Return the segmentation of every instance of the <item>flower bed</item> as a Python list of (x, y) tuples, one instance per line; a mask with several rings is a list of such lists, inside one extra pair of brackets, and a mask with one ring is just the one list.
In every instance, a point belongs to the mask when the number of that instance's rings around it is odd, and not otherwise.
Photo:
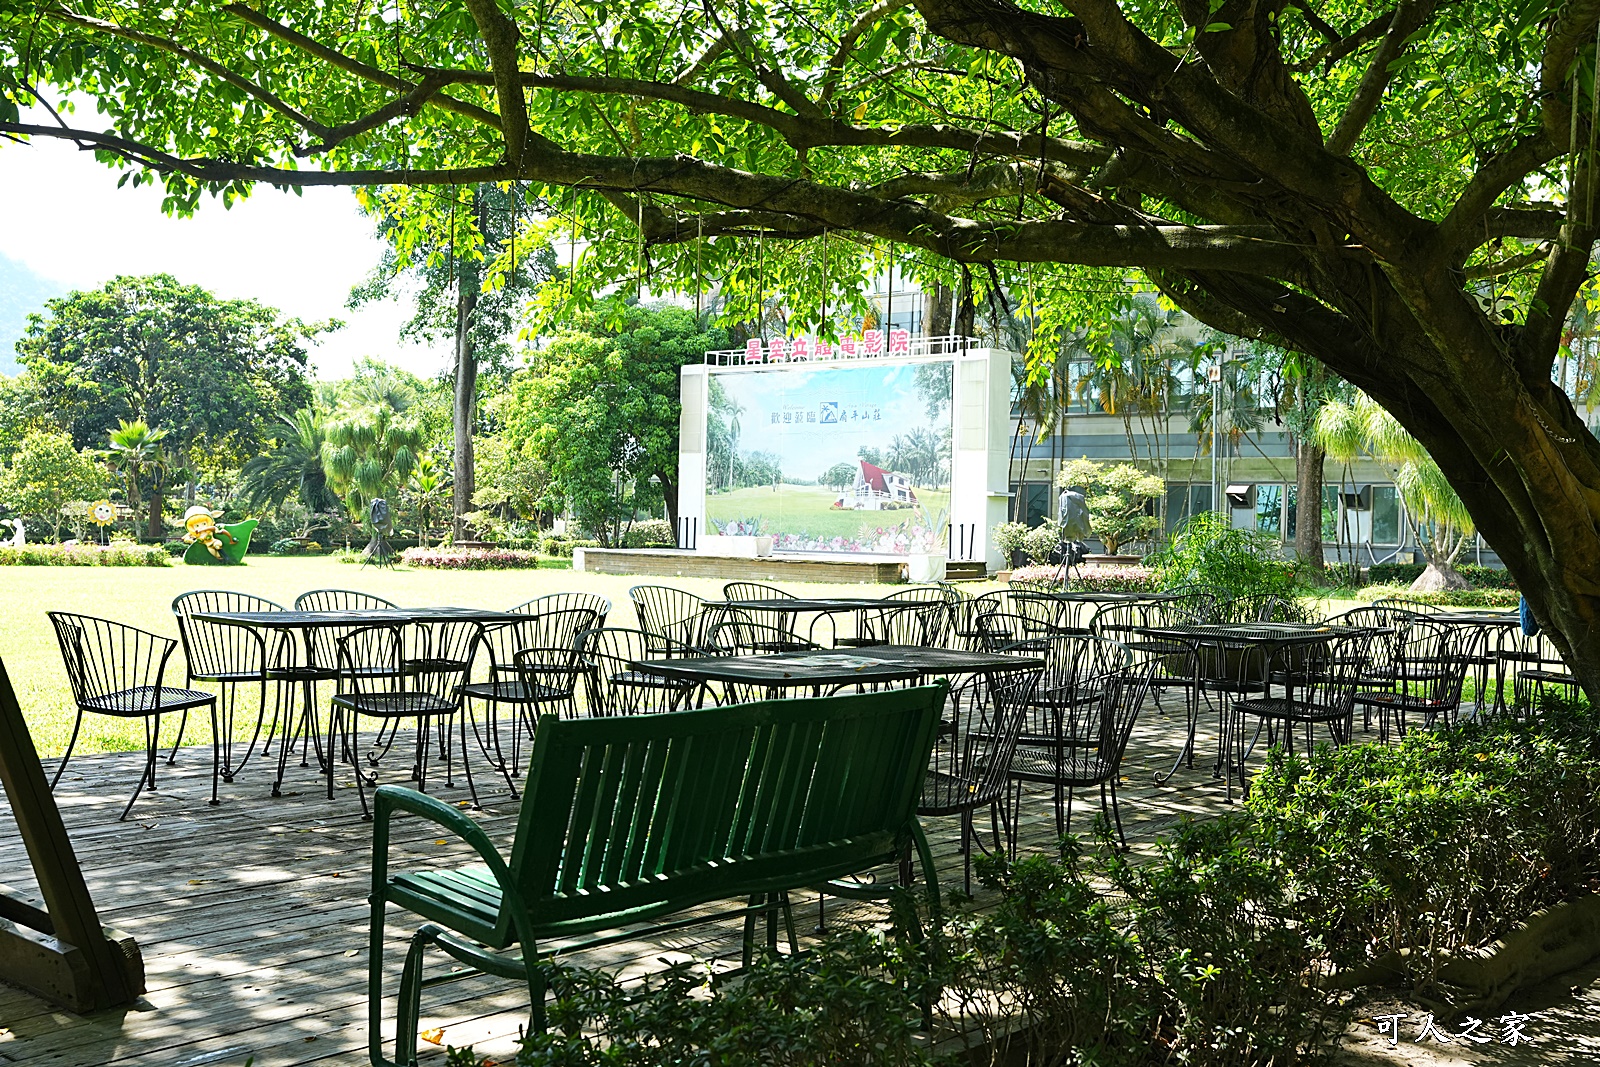
[(531, 569), (552, 564), (537, 553), (525, 550), (497, 549), (408, 548), (401, 555), (402, 562), (415, 567), (454, 570)]
[(67, 546), (56, 544), (30, 544), (20, 548), (0, 547), (0, 566), (81, 566), (162, 567), (171, 566), (171, 559), (164, 547), (157, 545), (116, 545), (104, 547), (90, 544)]

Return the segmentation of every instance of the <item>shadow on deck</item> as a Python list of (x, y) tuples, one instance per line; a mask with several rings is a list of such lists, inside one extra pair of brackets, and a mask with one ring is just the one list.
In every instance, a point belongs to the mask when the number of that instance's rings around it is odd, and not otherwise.
[[(149, 991), (137, 1006), (76, 1017), (16, 988), (0, 985), (0, 1063), (48, 1067), (244, 1065), (357, 1064), (366, 1063), (366, 946), (371, 836), (351, 784), (341, 784), (331, 802), (315, 769), (292, 767), (282, 798), (268, 796), (269, 767), (253, 759), (235, 783), (223, 785), (223, 805), (209, 807), (209, 751), (191, 748), (158, 770), (159, 793), (142, 796), (125, 824), (115, 820), (138, 774), (139, 754), (117, 754), (75, 759), (56, 794), (103, 922), (135, 936), (143, 954)], [(1202, 729), (1197, 764), (1158, 786), (1153, 777), (1169, 769), (1182, 743), (1184, 717), (1174, 698), (1166, 712), (1152, 705), (1141, 715), (1125, 760), (1121, 793), (1124, 824), (1134, 851), (1149, 852), (1157, 835), (1184, 816), (1210, 816), (1224, 809), (1224, 786), (1209, 773), (1215, 736)], [(479, 977), (441, 986), (424, 997), (424, 1029), (443, 1028), (443, 1043), (506, 1053), (527, 1015), (525, 991), (496, 979)], [(590, 950), (570, 957), (574, 963), (633, 975), (657, 968), (661, 959), (738, 958), (739, 925), (725, 922), (677, 934)], [(439, 838), (414, 819), (395, 824), (395, 862), (442, 866), (471, 860), (466, 847)], [(29, 895), (37, 887), (8, 805), (0, 798), (0, 879)], [(1020, 852), (1055, 848), (1052, 795), (1039, 789), (1024, 796)], [(516, 806), (498, 779), (479, 774), (485, 805), (480, 821), (492, 839), (506, 844), (514, 831)], [(960, 888), (959, 826), (954, 818), (924, 819), (945, 887)], [(829, 921), (877, 921), (882, 909), (830, 900)], [(1085, 833), (1098, 802), (1086, 794), (1075, 809), (1073, 828)], [(410, 919), (388, 924), (397, 968)], [(464, 782), (458, 773), (455, 787), (429, 785), (443, 800), (466, 802)], [(796, 897), (802, 930), (812, 926), (814, 895)]]

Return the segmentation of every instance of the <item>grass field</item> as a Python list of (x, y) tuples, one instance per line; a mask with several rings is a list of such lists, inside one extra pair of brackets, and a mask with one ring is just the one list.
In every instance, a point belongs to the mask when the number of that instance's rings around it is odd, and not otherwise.
[[(8, 607), (0, 617), (0, 659), (6, 666), (41, 756), (60, 755), (69, 736), (74, 715), (61, 658), (46, 611), (63, 610), (115, 619), (176, 638), (177, 630), (169, 605), (178, 594), (199, 588), (224, 588), (260, 595), (289, 607), (301, 592), (321, 588), (351, 588), (377, 594), (404, 606), (445, 605), (505, 608), (537, 596), (560, 591), (593, 591), (611, 599), (610, 625), (634, 626), (636, 622), (626, 590), (636, 584), (667, 584), (720, 600), (722, 581), (713, 579), (612, 576), (559, 570), (447, 571), (401, 568), (385, 572), (338, 562), (330, 557), (296, 558), (251, 557), (246, 566), (229, 568), (188, 568), (0, 567), (0, 602)], [(86, 721), (77, 751), (136, 750), (143, 746), (141, 721), (92, 716)], [(209, 724), (191, 722), (185, 743), (209, 743)], [(181, 648), (168, 668), (167, 684), (184, 684)], [(795, 592), (839, 591), (840, 586), (778, 583)]]
[(874, 512), (832, 509), (840, 493), (826, 487), (793, 485), (784, 483), (776, 493), (770, 486), (752, 487), (707, 496), (707, 514), (710, 521), (720, 523), (732, 520), (757, 518), (761, 520), (761, 533), (804, 533), (813, 537), (860, 539), (879, 528), (920, 522), (924, 514), (936, 518), (947, 513), (950, 495), (948, 490), (916, 489), (921, 508)]

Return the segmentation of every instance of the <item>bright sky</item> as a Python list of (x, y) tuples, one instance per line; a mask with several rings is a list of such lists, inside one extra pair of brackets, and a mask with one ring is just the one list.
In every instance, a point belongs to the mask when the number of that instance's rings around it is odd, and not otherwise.
[(0, 144), (0, 252), (49, 279), (75, 289), (96, 288), (117, 274), (170, 273), (183, 282), (202, 285), (223, 298), (252, 298), (308, 321), (341, 318), (347, 326), (325, 337), (310, 353), (317, 378), (344, 377), (358, 357), (370, 354), (424, 376), (435, 376), (449, 365), (448, 345), (433, 349), (401, 343), (398, 332), (408, 310), (396, 300), (351, 312), (343, 307), (350, 291), (379, 261), (383, 248), (349, 190), (311, 188), (299, 196), (263, 188), (230, 210), (208, 197), (192, 219), (171, 218), (160, 212), (160, 187), (116, 188), (119, 173), (69, 144), (38, 139), (31, 145)]

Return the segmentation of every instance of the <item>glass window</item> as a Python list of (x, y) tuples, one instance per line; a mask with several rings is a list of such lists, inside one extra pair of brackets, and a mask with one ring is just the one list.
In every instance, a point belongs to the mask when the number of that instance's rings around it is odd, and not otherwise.
[[(1020, 521), (1024, 521), (1030, 526), (1036, 526), (1047, 517), (1054, 517), (1054, 498), (1051, 485), (1044, 481), (1026, 483), (1026, 496)], [(1025, 491), (1022, 483), (1011, 483), (1011, 491), (1014, 498)]]
[(1210, 510), (1212, 494), (1210, 484), (1173, 484), (1168, 486), (1166, 498), (1166, 531), (1171, 533), (1188, 518), (1198, 513)]
[(1322, 538), (1324, 542), (1336, 543), (1339, 539), (1338, 532), (1339, 498), (1340, 490), (1337, 485), (1324, 484), (1322, 492)]
[(1275, 536), (1281, 535), (1283, 517), (1283, 504), (1284, 486), (1280, 484), (1257, 484), (1255, 488), (1255, 497), (1256, 527), (1258, 531)]
[(1394, 486), (1373, 485), (1371, 489), (1371, 539), (1374, 544), (1391, 545), (1399, 543), (1400, 523), (1400, 507), (1397, 491)]

